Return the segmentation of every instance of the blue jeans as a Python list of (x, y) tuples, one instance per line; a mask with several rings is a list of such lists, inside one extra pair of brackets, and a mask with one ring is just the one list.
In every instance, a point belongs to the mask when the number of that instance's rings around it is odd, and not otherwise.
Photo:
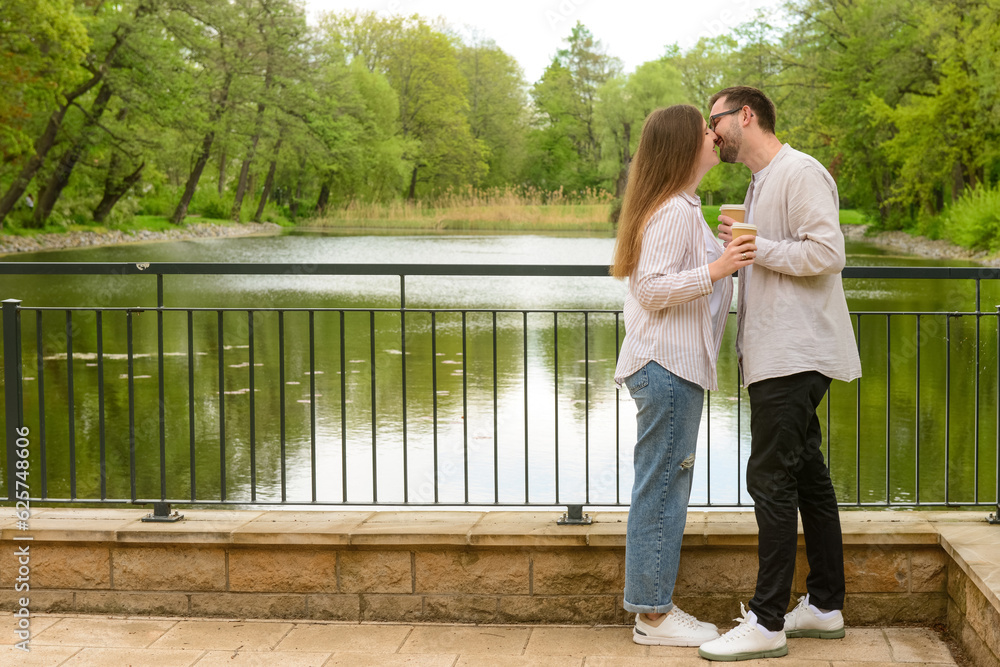
[(678, 569), (681, 545), (692, 481), (697, 439), (705, 391), (698, 385), (683, 379), (652, 361), (624, 381), (637, 405), (637, 441), (634, 452), (635, 476), (627, 525), (624, 606), (627, 611), (639, 613), (667, 613), (673, 608), (672, 595)]

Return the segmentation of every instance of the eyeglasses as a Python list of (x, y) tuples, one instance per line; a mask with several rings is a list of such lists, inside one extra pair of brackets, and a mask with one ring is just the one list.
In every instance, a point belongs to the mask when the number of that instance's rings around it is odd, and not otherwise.
[(739, 112), (743, 108), (741, 107), (737, 108), (715, 114), (710, 116), (709, 121), (709, 128), (714, 131), (716, 126), (716, 120), (724, 116)]

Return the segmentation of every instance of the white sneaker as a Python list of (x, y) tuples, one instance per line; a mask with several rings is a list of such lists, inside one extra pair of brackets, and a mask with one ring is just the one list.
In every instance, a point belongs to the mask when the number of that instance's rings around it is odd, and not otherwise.
[(703, 658), (716, 661), (737, 661), (785, 656), (788, 652), (784, 631), (771, 632), (758, 625), (754, 611), (747, 611), (741, 602), (742, 618), (734, 619), (740, 623), (720, 638), (703, 644), (699, 649), (699, 655)]
[(633, 631), (633, 641), (638, 644), (651, 645), (680, 646), (680, 647), (697, 646), (719, 637), (718, 629), (715, 625), (699, 621), (693, 616), (675, 606), (672, 610), (662, 617), (658, 624), (653, 625), (646, 621), (641, 614), (637, 614)]
[(845, 637), (843, 616), (840, 610), (835, 610), (825, 613), (809, 603), (809, 594), (800, 598), (797, 606), (785, 615), (784, 630), (787, 638), (807, 638), (836, 639)]

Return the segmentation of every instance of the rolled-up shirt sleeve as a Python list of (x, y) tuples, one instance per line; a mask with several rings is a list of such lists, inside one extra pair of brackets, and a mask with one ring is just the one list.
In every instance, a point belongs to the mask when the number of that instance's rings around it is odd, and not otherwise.
[(643, 236), (639, 262), (630, 282), (630, 288), (636, 300), (643, 309), (655, 311), (681, 304), (711, 293), (713, 288), (707, 263), (693, 269), (682, 270), (685, 260), (697, 249), (686, 247), (686, 240), (691, 236), (687, 232), (685, 222), (679, 210), (671, 206), (658, 210), (647, 224)]
[(807, 276), (840, 273), (846, 264), (845, 244), (839, 221), (839, 207), (835, 190), (831, 190), (824, 176), (816, 168), (808, 167), (799, 171), (788, 186), (788, 223), (797, 238), (788, 240), (775, 241), (758, 236), (756, 240), (757, 250), (755, 264), (776, 272), (797, 276)]

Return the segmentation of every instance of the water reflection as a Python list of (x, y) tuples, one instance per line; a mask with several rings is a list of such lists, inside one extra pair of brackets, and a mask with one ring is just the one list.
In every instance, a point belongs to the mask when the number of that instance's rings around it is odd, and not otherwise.
[[(33, 453), (49, 497), (71, 496), (71, 459), (76, 463), (76, 497), (130, 498), (129, 468), (135, 457), (137, 497), (180, 499), (222, 497), (235, 501), (476, 503), (627, 503), (632, 480), (634, 404), (612, 381), (616, 349), (624, 332), (615, 313), (559, 314), (534, 312), (448, 313), (351, 312), (352, 308), (399, 309), (399, 278), (314, 276), (307, 270), (296, 276), (165, 277), (167, 307), (257, 309), (221, 315), (214, 311), (163, 313), (164, 350), (161, 375), (155, 312), (102, 315), (103, 361), (97, 365), (98, 326), (94, 313), (51, 311), (24, 313), (26, 423), (45, 427), (45, 450)], [(937, 501), (965, 501), (990, 499), (996, 471), (996, 318), (866, 314), (856, 319), (866, 377), (851, 385), (836, 383), (821, 411), (837, 493), (847, 503)], [(9, 261), (193, 261), (335, 263), (601, 264), (609, 262), (614, 240), (603, 236), (527, 235), (345, 235), (294, 233), (285, 236), (112, 247), (3, 258)], [(493, 278), (414, 276), (405, 281), (409, 309), (619, 309), (625, 286), (609, 278)], [(704, 414), (693, 504), (749, 503), (741, 475), (749, 452), (749, 402), (737, 386), (734, 354), (735, 321), (730, 321), (723, 345), (719, 391), (711, 394)], [(27, 307), (85, 305), (128, 307), (156, 305), (155, 278), (144, 276), (18, 277), (4, 279), (4, 298), (19, 297)], [(974, 309), (976, 293), (971, 281), (850, 281), (845, 284), (852, 311), (958, 311)], [(943, 263), (889, 256), (863, 244), (849, 244), (849, 265), (936, 265)], [(130, 451), (127, 327), (133, 327), (134, 456)], [(1000, 296), (993, 284), (983, 284), (981, 299), (990, 304)], [(73, 401), (69, 399), (68, 339), (72, 340)], [(161, 376), (164, 384), (162, 454), (159, 412)], [(280, 315), (269, 308), (314, 308)], [(98, 391), (104, 394), (104, 420), (98, 407)], [(44, 407), (39, 410), (39, 388), (44, 382)]]

